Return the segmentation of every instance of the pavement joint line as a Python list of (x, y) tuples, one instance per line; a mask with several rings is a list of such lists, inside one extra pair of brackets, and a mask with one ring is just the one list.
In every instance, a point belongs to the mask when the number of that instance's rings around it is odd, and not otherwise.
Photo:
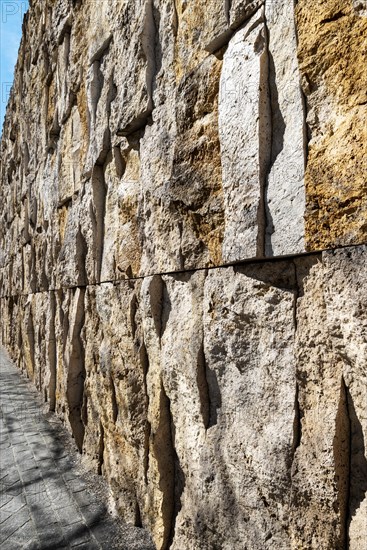
[(19, 526), (12, 532), (8, 535), (8, 537), (1, 542), (0, 545), (1, 546), (18, 530), (22, 528), (24, 525), (30, 521), (30, 518), (28, 518), (23, 524)]

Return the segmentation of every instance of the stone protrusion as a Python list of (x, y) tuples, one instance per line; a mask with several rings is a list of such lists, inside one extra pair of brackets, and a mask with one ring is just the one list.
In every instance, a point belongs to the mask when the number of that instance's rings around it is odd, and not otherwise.
[(219, 131), (221, 148), (225, 227), (222, 251), (224, 261), (228, 262), (264, 255), (263, 246), (265, 219), (263, 192), (264, 194), (266, 157), (270, 148), (270, 136), (271, 126), (267, 84), (268, 63), (267, 48), (267, 35), (263, 14), (260, 10), (245, 26), (234, 35), (224, 55), (219, 96)]
[(69, 332), (65, 334), (66, 342), (64, 353), (64, 364), (66, 379), (66, 397), (68, 408), (68, 417), (73, 435), (75, 439), (79, 451), (82, 451), (84, 434), (85, 429), (82, 420), (82, 410), (85, 376), (85, 353), (83, 343), (81, 337), (81, 333), (85, 319), (84, 308), (85, 291), (79, 289), (71, 292), (69, 305), (68, 322)]

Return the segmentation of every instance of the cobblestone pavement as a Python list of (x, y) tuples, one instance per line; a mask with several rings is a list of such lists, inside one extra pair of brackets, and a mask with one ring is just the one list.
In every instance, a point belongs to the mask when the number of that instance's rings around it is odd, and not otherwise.
[(108, 492), (100, 477), (93, 474), (86, 474), (80, 464), (80, 458), (70, 445), (70, 436), (60, 427), (60, 423), (52, 414), (44, 415), (37, 392), (26, 378), (22, 376), (0, 348), (0, 403), (1, 407), (0, 426), (0, 550), (26, 549), (30, 550), (93, 549), (155, 550), (145, 530), (121, 524), (108, 513), (106, 503)]

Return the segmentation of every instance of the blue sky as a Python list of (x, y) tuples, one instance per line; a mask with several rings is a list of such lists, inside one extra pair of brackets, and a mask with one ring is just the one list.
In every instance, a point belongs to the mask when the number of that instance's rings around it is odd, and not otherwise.
[(13, 79), (13, 74), (18, 52), (21, 36), (21, 30), (23, 17), (28, 8), (28, 0), (0, 0), (0, 77), (1, 85), (0, 118), (0, 134), (1, 134), (4, 117), (8, 98)]

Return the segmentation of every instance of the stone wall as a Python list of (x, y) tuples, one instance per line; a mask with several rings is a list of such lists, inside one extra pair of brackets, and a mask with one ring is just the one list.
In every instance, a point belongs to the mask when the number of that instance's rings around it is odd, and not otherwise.
[(367, 19), (363, 3), (335, 0), (264, 1), (105, 0), (33, 0), (23, 26), (23, 37), (1, 142), (0, 305), (2, 343), (70, 430), (86, 462), (108, 479), (121, 518), (149, 528), (158, 549), (340, 549), (364, 550), (367, 533), (367, 463), (365, 445), (367, 434), (367, 352), (366, 147)]

